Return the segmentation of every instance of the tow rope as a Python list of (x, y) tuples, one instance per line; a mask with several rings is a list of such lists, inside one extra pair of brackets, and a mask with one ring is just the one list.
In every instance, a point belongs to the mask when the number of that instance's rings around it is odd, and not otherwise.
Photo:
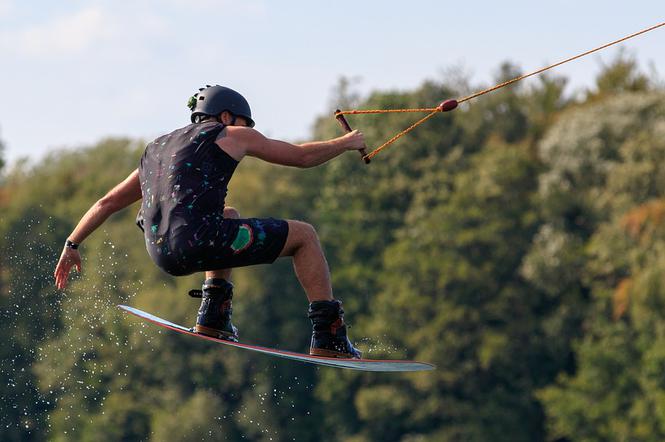
[(452, 111), (460, 104), (517, 82), (588, 55), (640, 35), (656, 29), (665, 25), (665, 22), (658, 24), (626, 36), (619, 39), (571, 57), (553, 64), (514, 78), (486, 89), (474, 93), (468, 96), (457, 99), (449, 99), (444, 101), (437, 106), (432, 108), (379, 109), (361, 110), (336, 110), (334, 116), (342, 126), (347, 133), (352, 130), (344, 115), (373, 114), (388, 113), (429, 112), (426, 116), (417, 121), (388, 140), (367, 154), (364, 148), (359, 151), (366, 164), (381, 151), (431, 118), (438, 113)]

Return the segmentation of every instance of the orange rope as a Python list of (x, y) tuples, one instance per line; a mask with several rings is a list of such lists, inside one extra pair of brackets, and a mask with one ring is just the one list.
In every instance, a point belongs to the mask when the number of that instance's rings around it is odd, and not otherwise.
[(420, 112), (432, 112), (439, 109), (437, 108), (411, 108), (407, 109), (389, 109), (351, 110), (346, 110), (335, 113), (335, 115), (344, 115), (365, 114), (388, 113), (392, 113), (413, 112), (411, 113)]
[[(524, 75), (522, 75), (489, 88), (482, 90), (463, 98), (457, 100), (457, 103), (462, 103), (530, 77), (566, 63), (573, 61), (629, 39), (656, 29), (665, 25), (665, 21), (661, 23), (590, 50), (545, 67)], [(414, 123), (406, 129), (402, 131), (362, 158), (372, 159), (380, 151), (417, 127), (429, 119), (437, 113), (453, 109), (443, 109), (442, 104), (434, 108), (383, 109), (363, 110), (347, 110), (338, 112), (334, 115), (361, 114), (392, 113), (419, 112), (430, 112), (430, 114)]]
[(371, 159), (376, 155), (383, 149), (411, 131), (412, 130), (432, 117), (441, 110), (434, 108), (436, 109), (423, 118), (416, 122), (406, 129), (402, 131), (368, 154), (362, 157), (364, 158)]
[(664, 26), (665, 22), (663, 22), (643, 30), (606, 44), (585, 52), (551, 65), (532, 72), (512, 79), (505, 82), (458, 100), (458, 104), (464, 102), (506, 86), (534, 75), (536, 75), (550, 69), (591, 54), (606, 48), (655, 29)]

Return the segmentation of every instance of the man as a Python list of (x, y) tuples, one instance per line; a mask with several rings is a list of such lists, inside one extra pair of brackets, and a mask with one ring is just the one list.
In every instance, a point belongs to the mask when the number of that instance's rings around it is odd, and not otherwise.
[(228, 183), (238, 163), (247, 155), (277, 164), (305, 168), (317, 166), (349, 150), (359, 150), (365, 145), (362, 133), (355, 131), (334, 139), (297, 145), (267, 138), (253, 128), (254, 124), (248, 102), (237, 91), (217, 85), (204, 87), (190, 99), (191, 124), (160, 137), (148, 144), (137, 169), (90, 208), (68, 238), (54, 273), (58, 289), (65, 288), (71, 267), (82, 268), (78, 245), (112, 214), (142, 198), (142, 205), (137, 222), (144, 231), (146, 247), (155, 264), (171, 275), (178, 276), (205, 271), (202, 299), (194, 330), (199, 333), (237, 341), (237, 329), (231, 322), (232, 285), (230, 281), (231, 268), (272, 262), (279, 257), (292, 257), (296, 274), (310, 302), (308, 313), (313, 326), (310, 354), (329, 357), (360, 358), (360, 353), (348, 339), (340, 301), (333, 299), (329, 269), (315, 230), (307, 223), (292, 220), (241, 218), (236, 209), (224, 206)]

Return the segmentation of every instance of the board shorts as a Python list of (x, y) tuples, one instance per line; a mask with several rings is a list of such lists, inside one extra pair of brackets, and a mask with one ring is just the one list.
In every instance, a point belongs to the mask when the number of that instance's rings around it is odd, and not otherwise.
[(146, 234), (146, 245), (149, 254), (157, 266), (173, 276), (182, 276), (199, 272), (271, 263), (275, 261), (284, 248), (288, 234), (288, 224), (286, 220), (271, 218), (256, 218), (236, 219), (224, 218), (216, 225), (210, 225), (193, 227), (183, 226), (155, 240), (149, 240)]

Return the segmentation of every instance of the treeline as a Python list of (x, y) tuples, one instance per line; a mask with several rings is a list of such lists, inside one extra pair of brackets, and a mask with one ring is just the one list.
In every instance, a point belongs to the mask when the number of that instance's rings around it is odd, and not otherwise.
[[(231, 183), (229, 202), (244, 215), (304, 219), (316, 225), (330, 261), (336, 297), (343, 299), (352, 337), (368, 357), (413, 358), (437, 364), (433, 372), (396, 375), (333, 370), (278, 360), (163, 332), (117, 311), (115, 304), (128, 303), (179, 323), (193, 323), (198, 303), (184, 294), (202, 283), (200, 275), (175, 279), (156, 270), (145, 252), (141, 233), (133, 224), (137, 206), (115, 215), (82, 245), (83, 271), (65, 292), (55, 291), (51, 274), (65, 238), (88, 206), (135, 168), (145, 142), (113, 137), (85, 149), (55, 152), (36, 165), (16, 165), (3, 173), (0, 191), (0, 315), (2, 319), (0, 405), (0, 440), (127, 440), (470, 441), (661, 440), (665, 438), (665, 178), (665, 91), (658, 82), (640, 72), (634, 60), (622, 56), (603, 68), (592, 91), (567, 96), (564, 77), (545, 76), (501, 90), (432, 120), (380, 154), (368, 167), (351, 153), (313, 170), (294, 170), (247, 159)], [(307, 302), (286, 259), (273, 265), (236, 270), (234, 316), (243, 341), (299, 351), (308, 349)], [(470, 87), (460, 81), (428, 81), (413, 92), (380, 91), (360, 99), (342, 81), (333, 105), (367, 108), (420, 107), (465, 94)], [(413, 115), (392, 114), (353, 120), (374, 147), (413, 121)], [(318, 118), (312, 137), (327, 138), (341, 133), (332, 117)], [(520, 72), (507, 63), (495, 79), (504, 81)]]

